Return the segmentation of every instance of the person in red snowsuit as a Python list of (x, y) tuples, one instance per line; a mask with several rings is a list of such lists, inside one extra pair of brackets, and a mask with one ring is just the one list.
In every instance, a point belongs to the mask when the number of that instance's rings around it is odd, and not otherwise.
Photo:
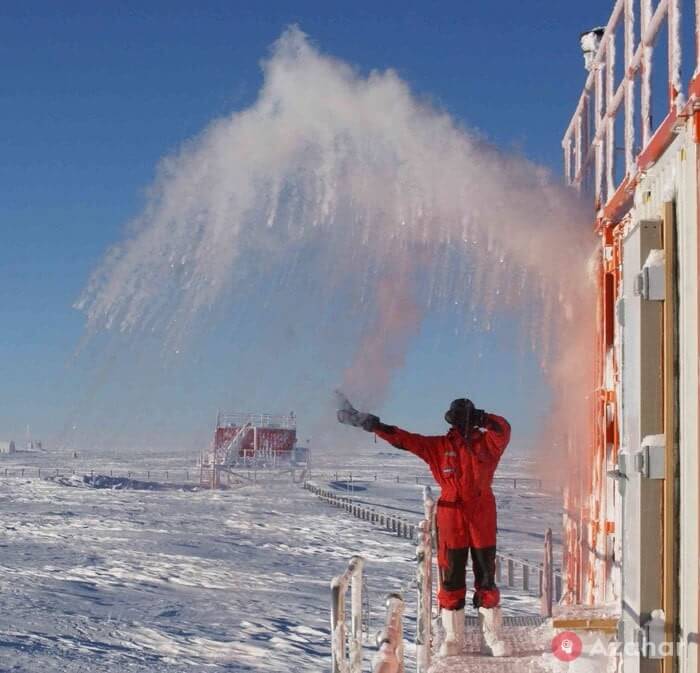
[(338, 421), (360, 427), (375, 434), (398, 448), (411, 452), (426, 462), (442, 491), (437, 506), (438, 557), (441, 579), (438, 601), (442, 609), (452, 611), (462, 610), (465, 604), (466, 588), (466, 568), (470, 554), (474, 576), (473, 607), (494, 608), (499, 605), (500, 593), (495, 581), (497, 522), (496, 502), (492, 489), (492, 480), (500, 459), (510, 440), (511, 427), (503, 417), (476, 409), (470, 400), (462, 398), (453, 401), (445, 416), (446, 421), (452, 426), (445, 436), (424, 436), (382, 423), (377, 416), (359, 412), (348, 403), (338, 412)]

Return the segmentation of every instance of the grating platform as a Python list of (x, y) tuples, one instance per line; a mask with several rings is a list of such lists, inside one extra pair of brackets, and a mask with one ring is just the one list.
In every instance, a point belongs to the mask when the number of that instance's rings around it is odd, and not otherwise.
[(550, 673), (568, 671), (576, 671), (580, 673), (612, 673), (617, 670), (617, 659), (609, 655), (612, 636), (602, 633), (578, 633), (582, 641), (583, 651), (579, 658), (572, 662), (559, 661), (552, 652), (552, 639), (559, 631), (553, 628), (551, 620), (533, 615), (521, 616), (504, 616), (502, 633), (506, 648), (506, 656), (497, 658), (481, 655), (479, 651), (480, 641), (478, 619), (470, 616), (466, 620), (466, 640), (464, 653), (460, 656), (442, 658), (434, 657), (428, 673)]
[(546, 620), (540, 616), (504, 616), (502, 633), (506, 648), (507, 656), (497, 658), (480, 655), (480, 634), (478, 618), (466, 617), (466, 637), (465, 650), (463, 656), (442, 658), (437, 657), (433, 659), (428, 673), (551, 673), (551, 662), (547, 663), (547, 657), (543, 655), (550, 650), (553, 632)]
[[(522, 615), (518, 616), (503, 616), (503, 628), (516, 627), (528, 627), (535, 628), (539, 627), (547, 621), (547, 618), (536, 615)], [(467, 616), (465, 619), (465, 629), (479, 628), (479, 618), (475, 616)]]

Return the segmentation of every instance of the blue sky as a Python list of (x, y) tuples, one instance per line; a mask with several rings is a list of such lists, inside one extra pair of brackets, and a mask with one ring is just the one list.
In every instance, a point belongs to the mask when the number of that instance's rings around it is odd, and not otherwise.
[[(125, 347), (75, 355), (83, 333), (84, 317), (71, 307), (106, 248), (120, 238), (128, 220), (139, 212), (158, 160), (218, 117), (252, 104), (261, 82), (260, 61), (286, 26), (296, 22), (322, 50), (363, 70), (394, 68), (419, 96), (442, 108), (501, 147), (510, 148), (560, 171), (560, 139), (585, 77), (577, 38), (581, 30), (606, 21), (612, 2), (600, 0), (585, 2), (332, 2), (12, 2), (0, 4), (0, 61), (3, 65), (0, 93), (0, 228), (4, 261), (0, 273), (0, 370), (4, 384), (0, 396), (0, 437), (20, 437), (29, 422), (37, 435), (68, 441), (75, 418), (86, 419), (83, 441), (107, 427), (113, 444), (143, 441), (195, 444), (207, 433), (216, 408), (232, 402), (230, 379), (218, 375), (220, 358), (235, 345), (221, 332), (183, 366), (171, 362), (154, 367), (147, 379), (135, 375), (153, 344), (137, 358)], [(522, 353), (506, 322), (499, 337), (475, 335), (467, 344), (444, 324), (428, 322), (416, 340), (383, 411), (389, 418), (427, 432), (442, 430), (438, 415), (453, 396), (466, 393), (512, 415), (523, 437), (530, 436), (548, 398), (534, 362)], [(274, 392), (263, 388), (250, 397), (254, 404), (275, 403)], [(479, 390), (464, 390), (465, 379)]]

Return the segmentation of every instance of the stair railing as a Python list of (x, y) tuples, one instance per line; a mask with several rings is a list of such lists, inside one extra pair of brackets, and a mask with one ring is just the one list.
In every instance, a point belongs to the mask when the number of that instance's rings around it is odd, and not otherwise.
[(435, 507), (435, 501), (430, 487), (426, 486), (423, 491), (424, 518), (418, 525), (418, 543), (416, 551), (417, 568), (416, 572), (417, 588), (417, 624), (415, 641), (416, 645), (416, 660), (418, 673), (425, 673), (430, 667), (432, 635), (432, 605), (433, 583), (433, 534)]
[[(333, 578), (331, 582), (331, 630), (332, 652), (332, 673), (362, 673), (362, 640), (363, 576), (364, 558), (353, 555), (344, 573)], [(350, 635), (348, 640), (346, 617), (346, 594), (349, 587), (351, 592), (351, 612)]]
[(373, 673), (405, 673), (404, 658), (403, 623), (404, 601), (400, 594), (392, 593), (387, 597), (386, 606), (386, 618), (384, 627), (377, 638), (378, 652), (374, 659), (373, 666)]

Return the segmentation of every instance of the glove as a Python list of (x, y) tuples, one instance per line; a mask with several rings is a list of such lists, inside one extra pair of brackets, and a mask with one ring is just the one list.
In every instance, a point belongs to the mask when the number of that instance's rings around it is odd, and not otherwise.
[(359, 427), (369, 432), (374, 432), (381, 423), (379, 417), (372, 414), (360, 412), (353, 408), (354, 409), (342, 409), (337, 412), (337, 418), (340, 423), (355, 427)]
[(369, 432), (374, 432), (381, 423), (379, 418), (375, 415), (357, 411), (345, 396), (338, 392), (337, 395), (340, 408), (337, 413), (337, 418), (340, 423), (355, 427), (359, 427)]
[(381, 424), (380, 418), (378, 416), (371, 414), (359, 414), (364, 417), (361, 422), (361, 426), (365, 431), (370, 432), (375, 432)]
[(486, 419), (486, 412), (482, 409), (473, 409), (471, 413), (471, 421), (472, 427), (485, 427)]

